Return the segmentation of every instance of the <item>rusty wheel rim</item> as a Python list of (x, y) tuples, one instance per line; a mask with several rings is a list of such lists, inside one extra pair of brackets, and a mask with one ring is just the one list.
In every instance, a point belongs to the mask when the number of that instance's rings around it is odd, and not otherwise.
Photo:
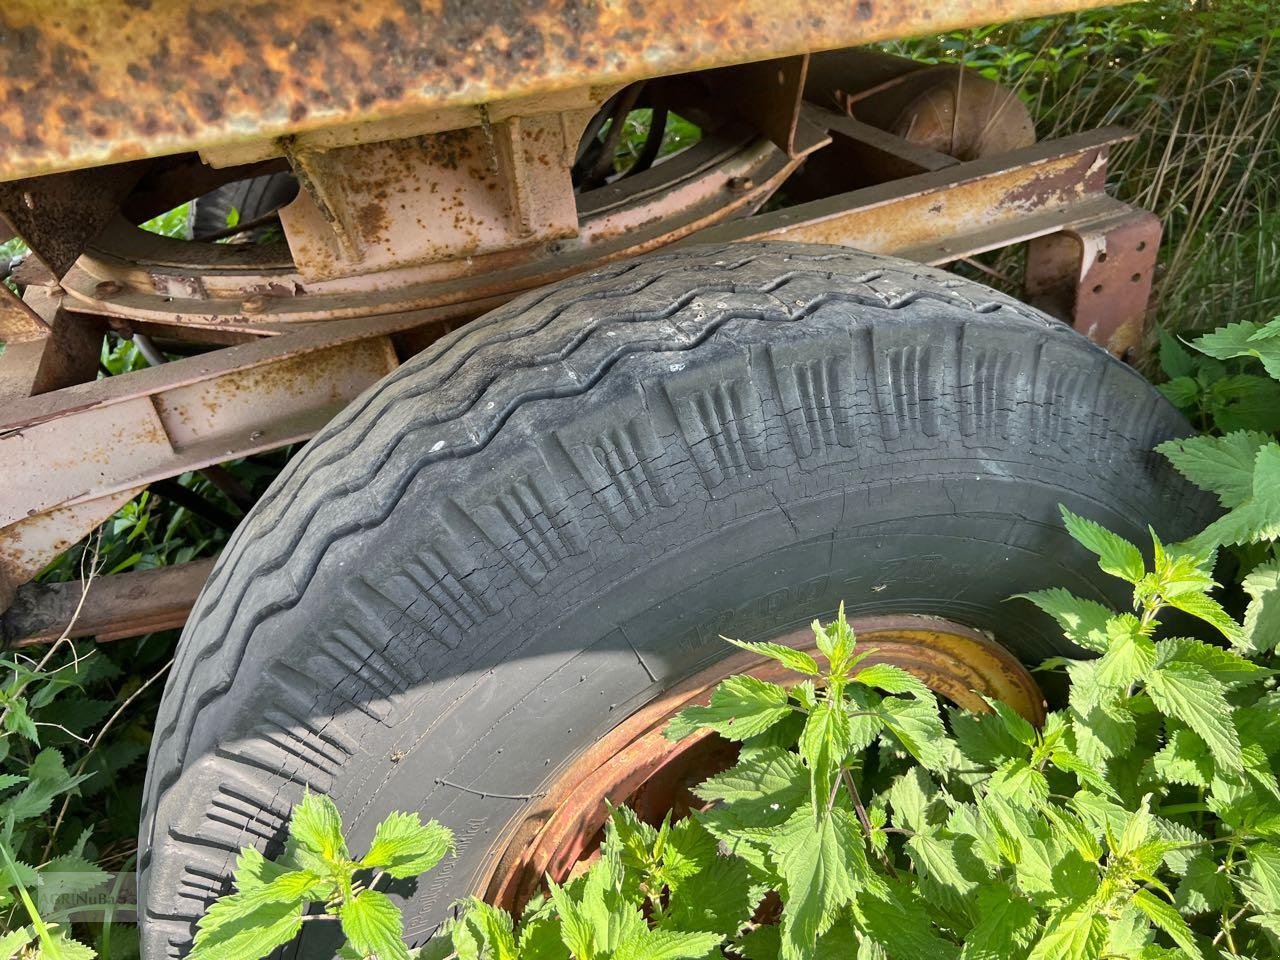
[[(773, 682), (796, 682), (799, 676), (774, 661), (746, 652), (737, 652), (675, 686), (624, 719), (558, 774), (532, 810), (497, 844), (491, 872), (477, 885), (480, 896), (509, 910), (519, 910), (539, 889), (545, 875), (563, 883), (591, 854), (598, 842), (607, 816), (605, 802), (632, 805), (643, 819), (657, 820), (668, 810), (687, 810), (691, 786), (733, 763), (737, 748), (703, 730), (673, 744), (662, 735), (669, 718), (687, 706), (706, 703), (715, 685), (729, 676), (744, 672)], [(901, 615), (856, 619), (850, 622), (861, 646), (876, 649), (863, 663), (890, 663), (911, 671), (940, 696), (965, 709), (986, 711), (985, 696), (1003, 700), (1039, 727), (1045, 716), (1044, 697), (1032, 676), (1008, 650), (981, 632), (940, 618)], [(776, 642), (816, 652), (812, 630), (804, 628), (776, 638)]]

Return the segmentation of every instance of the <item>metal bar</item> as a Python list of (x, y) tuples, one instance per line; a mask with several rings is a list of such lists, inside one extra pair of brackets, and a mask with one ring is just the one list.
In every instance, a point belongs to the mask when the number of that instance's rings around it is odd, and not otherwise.
[(891, 253), (936, 242), (938, 238), (1015, 222), (1042, 211), (1066, 208), (1087, 198), (1104, 196), (1106, 159), (1109, 147), (1133, 136), (1120, 128), (1103, 128), (985, 159), (965, 163), (711, 227), (694, 236), (693, 242), (721, 242), (771, 239), (848, 245), (875, 252)]
[(93, 636), (100, 641), (108, 641), (182, 626), (214, 564), (215, 559), (204, 559), (165, 568), (100, 577), (90, 581), (87, 591), (82, 581), (51, 584), (28, 584), (19, 589), (12, 607), (0, 617), (0, 645), (7, 648), (52, 642), (65, 634), (71, 637)]
[(5, 149), (0, 157), (0, 181), (344, 126), (358, 136), (357, 122), (372, 117), (391, 118), (552, 94), (572, 86), (603, 85), (1008, 20), (1102, 6), (1112, 0), (863, 0), (850, 4), (822, 0), (651, 0), (642, 4), (544, 0), (523, 4), (494, 0), (455, 3), (241, 0), (139, 3), (135, 0), (11, 0), (0, 7), (0, 102), (21, 106), (6, 113)]
[(899, 171), (898, 176), (906, 176), (955, 166), (961, 162), (954, 157), (911, 142), (852, 117), (808, 104), (805, 112), (812, 121), (825, 127), (831, 134), (857, 143), (874, 156), (878, 169), (892, 165)]
[(143, 488), (139, 487), (119, 491), (103, 496), (24, 517), (0, 530), (0, 611), (8, 606), (19, 586), (31, 580), (45, 567), (119, 509)]
[(17, 400), (95, 379), (106, 325), (99, 317), (71, 313), (63, 309), (64, 293), (53, 288), (29, 286), (22, 302), (48, 329), (47, 335), (34, 339), (25, 339), (9, 344), (0, 359), (0, 400)]

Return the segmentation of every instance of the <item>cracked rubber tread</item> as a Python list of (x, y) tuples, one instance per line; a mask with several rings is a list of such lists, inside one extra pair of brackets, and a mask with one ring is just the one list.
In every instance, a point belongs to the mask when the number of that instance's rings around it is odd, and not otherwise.
[[(869, 461), (866, 490), (894, 482), (875, 473), (918, 461), (952, 479), (940, 486), (958, 516), (952, 489), (967, 490), (968, 457), (993, 481), (1027, 467), (1019, 442), (1041, 452), (1068, 493), (1097, 479), (1097, 496), (1083, 489), (1081, 506), (1103, 519), (1141, 517), (1175, 533), (1187, 531), (1209, 507), (1148, 451), (1157, 441), (1186, 432), (1181, 419), (1139, 376), (1057, 322), (1008, 297), (941, 271), (839, 248), (780, 244), (684, 249), (611, 266), (527, 295), (446, 336), (355, 401), (295, 458), (228, 544), (184, 631), (153, 740), (140, 841), (148, 957), (180, 956), (200, 904), (221, 890), (235, 849), (242, 843), (269, 844), (304, 784), (338, 794), (361, 830), (386, 804), (399, 771), (367, 746), (377, 734), (403, 738), (414, 696), (439, 697), (449, 708), (407, 743), (425, 751), (484, 689), (485, 656), (502, 658), (467, 634), (505, 615), (486, 604), (535, 609), (559, 576), (567, 594), (591, 585), (579, 558), (614, 537), (608, 549), (625, 552), (630, 522), (646, 530), (650, 562), (663, 515), (694, 495), (706, 498), (705, 513), (733, 519), (760, 476), (797, 539), (806, 518), (776, 492), (783, 476), (812, 486), (810, 501), (841, 494), (821, 467), (800, 467), (825, 444), (855, 462)], [(648, 412), (657, 372), (675, 383), (686, 369), (725, 363), (744, 376), (698, 394), (686, 414), (669, 401), (659, 453), (622, 460), (626, 432), (599, 465), (616, 487), (587, 488), (556, 502), (573, 464), (571, 453), (542, 435), (538, 411), (547, 409), (546, 435), (567, 432), (577, 409), (620, 404), (645, 364), (642, 407)], [(388, 518), (418, 502), (444, 545), (422, 575), (434, 621), (415, 623), (409, 611), (384, 611), (382, 589), (336, 567), (361, 563), (359, 545), (395, 535)], [(839, 337), (850, 334), (863, 422), (844, 422), (823, 357), (787, 365), (788, 352), (805, 357), (805, 337)], [(525, 473), (494, 502), (473, 509), (458, 499), (504, 469)], [(540, 693), (513, 685), (512, 704), (475, 733), (480, 743)], [(348, 616), (357, 626), (308, 638), (300, 607), (322, 620)], [(433, 893), (415, 928), (424, 936), (453, 890)], [(780, 380), (794, 368), (798, 400), (786, 409)], [(451, 809), (436, 781), (415, 799)], [(457, 676), (431, 675), (423, 651), (455, 668)], [(454, 764), (473, 762), (473, 750), (459, 741)], [(1002, 372), (1016, 367), (1021, 380), (1001, 385)], [(974, 369), (962, 369), (969, 336)], [(482, 523), (514, 534), (495, 538)], [(707, 435), (690, 443), (689, 424)], [(298, 955), (325, 956), (323, 945)], [(675, 539), (683, 524), (667, 520)]]

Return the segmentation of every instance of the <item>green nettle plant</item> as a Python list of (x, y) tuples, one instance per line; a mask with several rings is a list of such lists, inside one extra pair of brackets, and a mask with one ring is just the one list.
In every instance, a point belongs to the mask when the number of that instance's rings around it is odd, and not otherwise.
[(401, 879), (415, 877), (436, 866), (453, 848), (452, 833), (434, 821), (423, 825), (418, 815), (394, 812), (378, 825), (368, 851), (360, 859), (353, 859), (344, 840), (340, 813), (326, 796), (307, 793), (291, 815), (285, 852), (278, 861), (270, 861), (252, 847), (244, 848), (234, 870), (235, 892), (216, 901), (200, 921), (190, 960), (240, 960), (267, 956), (273, 949), (294, 939), (305, 921), (337, 921), (347, 941), (341, 957), (408, 960), (410, 954), (403, 940), (401, 910), (377, 886), (384, 878)]

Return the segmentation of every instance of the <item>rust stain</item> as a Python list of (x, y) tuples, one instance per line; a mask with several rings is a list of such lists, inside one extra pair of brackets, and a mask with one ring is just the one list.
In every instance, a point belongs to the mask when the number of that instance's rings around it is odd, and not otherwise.
[(806, 0), (783, 4), (768, 0), (650, 0), (643, 4), (597, 0), (317, 0), (303, 5), (283, 0), (13, 0), (0, 8), (0, 133), (6, 147), (0, 162), (0, 181), (309, 131), (375, 117), (386, 118), (450, 106), (477, 105), (589, 84), (604, 84), (1099, 5), (1110, 0), (868, 0), (845, 4)]

